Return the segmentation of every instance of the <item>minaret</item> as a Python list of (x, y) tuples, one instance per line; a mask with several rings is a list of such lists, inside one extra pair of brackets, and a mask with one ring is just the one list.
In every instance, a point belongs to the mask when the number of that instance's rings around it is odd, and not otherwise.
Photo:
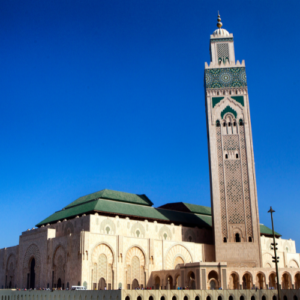
[(245, 68), (245, 62), (235, 62), (233, 35), (228, 33), (222, 26), (220, 15), (218, 15), (218, 27), (210, 37), (210, 47), (211, 61), (209, 65), (205, 62), (205, 73), (206, 107), (208, 138), (211, 193), (211, 198), (215, 244), (215, 261), (220, 262), (227, 262), (229, 266), (261, 267), (262, 261), (260, 247), (260, 232), (254, 160), (248, 92)]

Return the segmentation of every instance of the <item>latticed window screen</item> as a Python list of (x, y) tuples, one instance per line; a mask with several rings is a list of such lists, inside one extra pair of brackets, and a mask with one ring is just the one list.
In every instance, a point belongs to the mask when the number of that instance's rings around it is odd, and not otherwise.
[(105, 278), (103, 279), (107, 280), (107, 258), (105, 254), (101, 254), (99, 257), (98, 263), (99, 269), (99, 278)]
[(132, 269), (132, 279), (137, 279), (139, 282), (140, 278), (140, 261), (138, 257), (136, 256), (135, 255), (132, 259), (132, 265), (131, 263)]
[(217, 51), (218, 57), (218, 61), (223, 61), (225, 63), (227, 58), (228, 62), (229, 60), (229, 47), (227, 43), (219, 43), (221, 44), (217, 44)]

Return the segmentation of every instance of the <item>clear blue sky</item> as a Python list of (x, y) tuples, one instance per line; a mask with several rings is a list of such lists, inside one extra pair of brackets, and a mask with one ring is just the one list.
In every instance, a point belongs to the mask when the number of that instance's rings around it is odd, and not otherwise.
[(234, 34), (236, 59), (245, 59), (250, 99), (260, 218), (261, 222), (270, 227), (270, 217), (267, 212), (271, 204), (275, 210), (275, 229), (285, 237), (295, 239), (300, 252), (299, 209), (300, 176), (299, 133), (299, 55), (300, 41), (298, 31), (300, 1), (271, 1), (129, 0), (91, 0), (87, 1), (69, 0), (36, 1), (0, 0), (0, 191), (1, 219), (0, 248), (16, 245), (21, 233), (77, 198), (105, 188), (134, 193), (145, 193), (158, 206), (168, 202), (182, 201), (210, 206), (210, 193), (203, 79), (205, 62), (209, 61), (209, 36), (216, 28), (217, 11), (220, 10), (224, 28)]

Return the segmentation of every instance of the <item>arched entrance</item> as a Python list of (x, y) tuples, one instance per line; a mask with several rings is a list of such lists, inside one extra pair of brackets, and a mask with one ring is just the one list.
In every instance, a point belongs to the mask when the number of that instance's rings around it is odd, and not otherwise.
[(155, 289), (159, 290), (160, 288), (160, 278), (157, 276), (155, 279)]
[(99, 283), (99, 290), (104, 290), (106, 287), (106, 282), (104, 278), (102, 278), (104, 277), (100, 278)]
[(30, 266), (29, 270), (30, 268), (29, 279), (29, 288), (34, 289), (35, 287), (35, 258), (32, 258), (30, 262)]
[(282, 289), (291, 289), (291, 278), (290, 274), (286, 273), (284, 273), (282, 277)]
[(209, 286), (211, 290), (217, 289), (219, 288), (218, 283), (218, 275), (216, 271), (211, 271), (208, 275)]
[(181, 287), (181, 278), (180, 274), (176, 274), (178, 275), (175, 275), (175, 285), (176, 289), (179, 287)]
[(239, 279), (238, 274), (234, 273), (232, 273), (229, 278), (229, 289), (239, 289)]
[(59, 278), (57, 282), (57, 288), (61, 288), (62, 286), (61, 278)]
[(132, 289), (136, 289), (139, 288), (139, 283), (137, 279), (134, 279), (132, 283)]
[(269, 287), (272, 288), (277, 289), (276, 280), (276, 275), (275, 273), (271, 273), (269, 277)]
[(252, 277), (249, 273), (245, 273), (242, 278), (242, 280), (243, 284), (242, 282), (243, 289), (251, 289), (252, 287)]
[(188, 275), (188, 283), (189, 289), (195, 289), (196, 287), (195, 280), (195, 276), (194, 272), (189, 272)]
[(300, 273), (297, 273), (295, 276), (295, 287), (296, 289), (300, 289)]
[(167, 276), (167, 282), (166, 280), (167, 284), (167, 289), (169, 289), (169, 290), (174, 288), (173, 285), (173, 280), (172, 276), (168, 275), (170, 276)]
[(258, 289), (264, 289), (265, 287), (265, 275), (262, 273), (258, 273), (256, 277), (256, 285)]

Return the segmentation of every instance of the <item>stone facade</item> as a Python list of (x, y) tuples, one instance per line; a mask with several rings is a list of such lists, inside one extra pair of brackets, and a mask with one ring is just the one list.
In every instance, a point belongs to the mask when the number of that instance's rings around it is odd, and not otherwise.
[[(0, 249), (0, 288), (39, 288), (54, 287), (69, 288), (75, 285), (84, 285), (88, 290), (102, 289), (115, 290), (120, 288), (125, 289), (150, 288), (154, 290), (174, 290), (178, 287), (189, 287), (194, 292), (184, 292), (180, 291), (168, 292), (153, 291), (153, 297), (148, 291), (141, 292), (141, 296), (133, 292), (120, 293), (118, 297), (127, 300), (146, 297), (163, 300), (163, 296), (186, 300), (213, 296), (235, 295), (252, 298), (254, 294), (249, 291), (242, 292), (212, 291), (221, 288), (225, 290), (249, 290), (256, 287), (263, 290), (257, 294), (270, 300), (274, 293), (267, 288), (276, 286), (275, 270), (272, 262), (271, 237), (261, 234), (258, 211), (248, 91), (246, 82), (245, 63), (235, 62), (233, 36), (223, 29), (217, 29), (211, 37), (211, 64), (205, 64), (206, 92), (206, 104), (211, 185), (212, 223), (209, 208), (197, 207), (184, 203), (170, 203), (156, 209), (152, 207), (152, 202), (144, 195), (135, 195), (105, 190), (80, 198), (40, 223), (37, 228), (21, 233), (18, 246)], [(279, 282), (284, 290), (300, 289), (300, 257), (296, 250), (294, 241), (277, 238), (279, 259)], [(11, 299), (4, 298), (0, 300), (23, 300), (23, 294), (10, 294)]]
[[(214, 247), (211, 231), (171, 224), (163, 224), (155, 222), (131, 220), (127, 218), (101, 216), (97, 213), (74, 218), (70, 220), (23, 232), (18, 246), (0, 250), (0, 280), (1, 287), (29, 287), (32, 279), (31, 264), (35, 259), (34, 273), (35, 287), (55, 287), (59, 286), (66, 288), (75, 285), (86, 285), (88, 289), (116, 289), (120, 287), (130, 289), (140, 286), (162, 289), (168, 288), (168, 276), (171, 281), (170, 288), (175, 288), (179, 286), (188, 286), (201, 289), (207, 289), (215, 287), (230, 288), (245, 286), (245, 281), (251, 286), (260, 286), (257, 278), (260, 273), (264, 283), (262, 287), (272, 286), (274, 271), (274, 266), (270, 259), (272, 252), (270, 248), (271, 238), (263, 236), (261, 238), (263, 263), (264, 268), (249, 268), (246, 264), (233, 267), (229, 267), (226, 262), (222, 263), (214, 262)], [(284, 240), (279, 238), (277, 241), (279, 245), (280, 269), (282, 280), (282, 285), (287, 284), (290, 288), (295, 287), (300, 288), (300, 255), (296, 253), (295, 242), (291, 240)], [(192, 272), (195, 279), (190, 282)], [(250, 276), (248, 280), (243, 277), (248, 274)]]

